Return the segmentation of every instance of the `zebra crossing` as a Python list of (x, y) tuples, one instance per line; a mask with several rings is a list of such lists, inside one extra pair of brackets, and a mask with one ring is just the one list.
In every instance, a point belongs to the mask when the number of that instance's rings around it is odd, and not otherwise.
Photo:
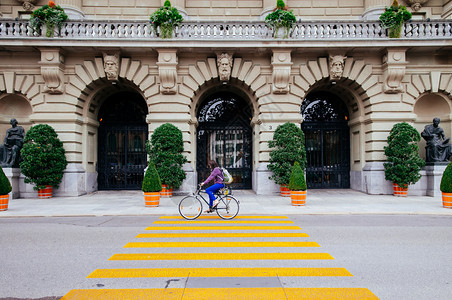
[[(214, 216), (202, 216), (195, 221), (187, 221), (178, 216), (162, 216), (143, 232), (138, 234), (134, 240), (127, 243), (120, 253), (112, 254), (107, 263), (108, 268), (95, 269), (87, 278), (95, 288), (84, 288), (71, 290), (61, 299), (176, 299), (180, 300), (205, 299), (378, 299), (371, 291), (364, 287), (354, 287), (350, 279), (354, 276), (343, 266), (337, 266), (331, 254), (320, 251), (322, 247), (285, 216), (239, 216), (233, 220), (221, 220)], [(95, 284), (101, 280), (109, 284)], [(334, 280), (330, 287), (325, 287)]]

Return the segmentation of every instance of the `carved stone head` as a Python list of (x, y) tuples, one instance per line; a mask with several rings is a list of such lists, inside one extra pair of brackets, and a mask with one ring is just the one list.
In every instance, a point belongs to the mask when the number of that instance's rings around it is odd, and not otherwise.
[(229, 80), (231, 74), (231, 70), (233, 63), (232, 57), (229, 54), (225, 53), (220, 54), (217, 59), (218, 71), (220, 78), (221, 81), (225, 81)]
[(104, 69), (108, 80), (110, 80), (114, 81), (118, 80), (119, 60), (119, 53), (115, 53), (114, 55), (108, 55), (107, 53), (103, 53), (104, 59)]
[(342, 76), (343, 75), (344, 67), (346, 56), (338, 55), (333, 55), (335, 56), (330, 56), (329, 60), (330, 62), (330, 79), (333, 80), (339, 80)]

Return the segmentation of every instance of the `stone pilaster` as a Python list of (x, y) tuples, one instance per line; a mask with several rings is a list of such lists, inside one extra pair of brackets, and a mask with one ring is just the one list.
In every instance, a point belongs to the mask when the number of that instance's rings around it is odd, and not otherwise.
[(41, 66), (41, 74), (45, 82), (45, 86), (43, 92), (51, 94), (62, 94), (64, 91), (64, 57), (58, 48), (42, 48), (41, 51), (41, 60), (39, 63)]
[(177, 67), (178, 63), (177, 56), (177, 49), (163, 49), (159, 51), (158, 60), (157, 64), (159, 69), (160, 87), (160, 92), (163, 94), (176, 94), (177, 90)]
[(385, 93), (390, 94), (396, 93), (400, 93), (404, 91), (402, 84), (402, 80), (405, 75), (406, 65), (407, 65), (405, 51), (406, 53), (406, 49), (388, 49), (386, 54), (383, 58), (383, 71), (384, 69), (383, 78), (384, 83), (383, 88)]
[(289, 87), (291, 68), (292, 64), (291, 59), (291, 54), (290, 50), (273, 50), (272, 63), (273, 70), (272, 75), (272, 82), (273, 80), (272, 89), (273, 94), (285, 94), (289, 92)]

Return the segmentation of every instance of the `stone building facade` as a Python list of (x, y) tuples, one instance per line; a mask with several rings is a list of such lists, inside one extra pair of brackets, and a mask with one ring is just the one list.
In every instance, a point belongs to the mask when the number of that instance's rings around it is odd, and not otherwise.
[[(406, 121), (420, 130), (438, 116), (447, 136), (452, 135), (452, 0), (430, 0), (420, 4), (403, 2), (413, 13), (413, 21), (405, 24), (403, 38), (389, 39), (377, 20), (389, 0), (286, 1), (299, 20), (287, 39), (275, 38), (262, 20), (274, 8), (276, 1), (262, 0), (223, 1), (209, 0), (173, 0), (172, 4), (183, 13), (185, 21), (171, 39), (161, 39), (150, 30), (147, 19), (164, 1), (157, 0), (134, 0), (126, 2), (117, 0), (57, 0), (70, 16), (59, 35), (52, 38), (33, 35), (27, 27), (27, 18), (33, 9), (47, 3), (41, 0), (3, 0), (0, 6), (0, 141), (3, 137), (13, 116), (26, 130), (34, 124), (46, 123), (54, 127), (64, 144), (69, 164), (62, 184), (55, 194), (76, 196), (102, 189), (137, 188), (145, 165), (144, 142), (160, 124), (170, 122), (182, 130), (188, 163), (183, 167), (188, 175), (180, 192), (189, 191), (204, 174), (206, 159), (216, 159), (235, 172), (237, 188), (253, 189), (257, 194), (274, 193), (279, 189), (268, 177), (269, 141), (278, 125), (289, 121), (300, 125), (305, 131), (311, 167), (307, 175), (312, 188), (350, 188), (373, 194), (392, 194), (392, 184), (384, 180), (383, 163), (386, 159), (383, 151), (389, 131), (395, 123)], [(427, 168), (421, 181), (409, 189), (412, 195), (434, 195), (435, 184), (429, 179), (437, 170)], [(34, 197), (32, 187), (24, 184), (17, 170), (11, 170), (18, 179), (16, 197)], [(425, 141), (420, 142), (421, 157), (425, 157)]]

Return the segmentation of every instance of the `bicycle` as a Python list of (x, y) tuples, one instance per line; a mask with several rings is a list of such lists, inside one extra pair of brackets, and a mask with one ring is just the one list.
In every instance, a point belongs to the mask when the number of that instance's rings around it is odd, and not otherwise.
[[(208, 207), (210, 207), (208, 198), (207, 196), (207, 200), (200, 194), (203, 193), (208, 194), (204, 191), (201, 191), (201, 185), (198, 185), (197, 189), (194, 193), (183, 198), (179, 203), (178, 207), (180, 215), (184, 218), (188, 220), (193, 220), (199, 217), (203, 210), (203, 205), (201, 199), (205, 202)], [(227, 187), (225, 187), (215, 194), (219, 203), (213, 210), (217, 213), (220, 218), (228, 220), (232, 219), (238, 214), (239, 210), (239, 206), (240, 202), (232, 196), (229, 195)]]

